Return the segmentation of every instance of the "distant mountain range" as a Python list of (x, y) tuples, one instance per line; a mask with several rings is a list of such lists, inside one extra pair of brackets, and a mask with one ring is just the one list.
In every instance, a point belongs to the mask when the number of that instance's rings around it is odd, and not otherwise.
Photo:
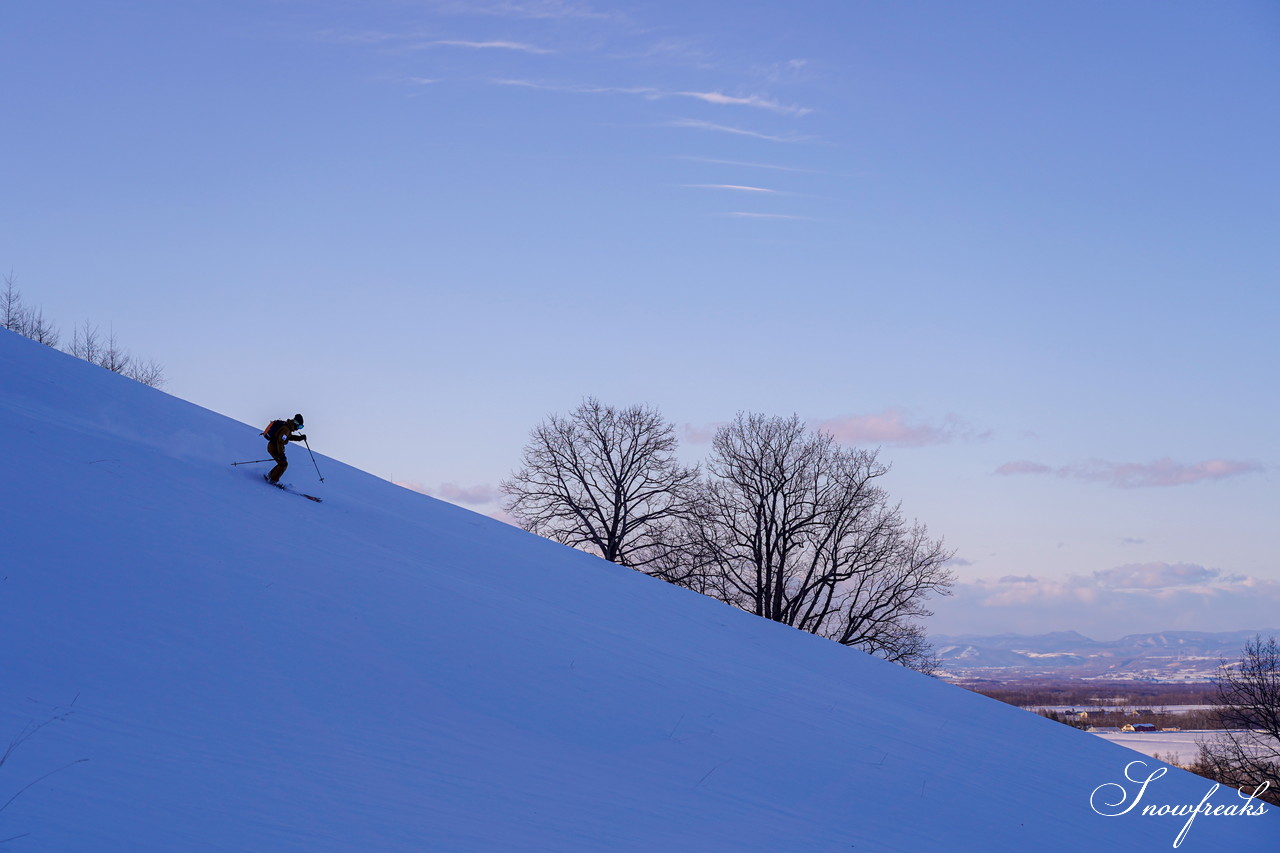
[(1245, 643), (1256, 635), (1280, 636), (1280, 629), (1225, 632), (1172, 631), (1129, 635), (1113, 641), (1097, 641), (1074, 631), (1029, 635), (1021, 634), (937, 636), (930, 638), (942, 662), (942, 677), (955, 680), (976, 679), (1013, 680), (1041, 678), (1063, 678), (1097, 680), (1141, 680), (1161, 682), (1204, 682), (1212, 679), (1221, 660), (1237, 660)]

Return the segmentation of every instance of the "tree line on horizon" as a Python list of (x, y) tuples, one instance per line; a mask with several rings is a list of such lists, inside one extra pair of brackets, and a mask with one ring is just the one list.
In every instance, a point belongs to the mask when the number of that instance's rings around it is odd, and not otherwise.
[(920, 620), (933, 614), (924, 606), (928, 595), (948, 595), (955, 577), (946, 565), (953, 554), (920, 523), (908, 520), (878, 482), (889, 470), (874, 451), (842, 447), (831, 434), (807, 428), (799, 418), (742, 413), (716, 431), (706, 465), (684, 466), (678, 460), (675, 427), (650, 406), (611, 407), (589, 397), (569, 415), (551, 415), (531, 431), (519, 470), (502, 483), (506, 510), (524, 529), (768, 618), (929, 674), (939, 665)]
[[(82, 326), (74, 328), (71, 341), (62, 351), (81, 359), (149, 386), (159, 388), (166, 382), (162, 366), (154, 360), (141, 361), (120, 345), (113, 330), (103, 335), (97, 326), (85, 321)], [(16, 277), (10, 272), (5, 278), (5, 288), (0, 294), (0, 327), (41, 343), (52, 348), (59, 349), (61, 334), (54, 324), (46, 319), (42, 308), (26, 305), (16, 285)]]

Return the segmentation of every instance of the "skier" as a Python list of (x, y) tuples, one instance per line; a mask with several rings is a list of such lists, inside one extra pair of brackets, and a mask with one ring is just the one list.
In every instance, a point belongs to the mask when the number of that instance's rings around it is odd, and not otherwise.
[(262, 434), (268, 441), (268, 453), (277, 463), (265, 477), (271, 484), (276, 485), (288, 466), (285, 451), (286, 444), (290, 442), (305, 441), (307, 435), (295, 434), (297, 430), (303, 427), (304, 421), (302, 414), (295, 414), (291, 419), (283, 420), (273, 420), (264, 430)]

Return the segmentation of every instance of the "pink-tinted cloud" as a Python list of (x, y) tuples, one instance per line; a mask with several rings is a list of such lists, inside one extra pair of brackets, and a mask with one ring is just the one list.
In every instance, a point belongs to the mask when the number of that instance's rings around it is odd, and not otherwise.
[(1052, 473), (1053, 469), (1048, 466), (1033, 462), (1024, 460), (1012, 462), (1003, 464), (994, 472), (1001, 475), (1022, 474), (1035, 474)]
[(713, 422), (708, 424), (698, 425), (686, 423), (682, 425), (681, 432), (683, 440), (691, 444), (707, 444), (712, 441), (717, 430), (728, 422)]
[(484, 513), (488, 517), (515, 527), (521, 527), (518, 521), (511, 515), (503, 509), (498, 509)]
[(501, 493), (495, 486), (486, 484), (471, 486), (463, 486), (453, 483), (444, 483), (439, 486), (439, 496), (448, 502), (472, 505), (480, 505), (494, 503), (500, 499)]
[(889, 409), (880, 413), (864, 415), (854, 415), (820, 421), (814, 424), (816, 428), (832, 434), (840, 443), (858, 445), (890, 445), (914, 447), (946, 443), (958, 439), (970, 440), (983, 438), (987, 435), (976, 435), (957, 414), (948, 414), (941, 423), (908, 422), (906, 415), (899, 409)]
[(1187, 563), (1172, 564), (1160, 562), (1131, 564), (1095, 572), (1093, 576), (1098, 586), (1113, 589), (1144, 589), (1151, 590), (1215, 582), (1223, 578), (1220, 570)]
[(462, 486), (455, 483), (445, 483), (432, 487), (413, 481), (394, 481), (397, 485), (456, 504), (472, 506), (481, 506), (497, 503), (501, 497), (501, 492), (497, 487), (487, 484), (468, 486)]
[(1148, 463), (1115, 463), (1097, 459), (1057, 468), (1025, 460), (1007, 463), (996, 469), (995, 474), (1055, 474), (1060, 477), (1103, 483), (1118, 488), (1170, 487), (1226, 478), (1264, 471), (1263, 466), (1257, 463), (1233, 460), (1213, 459), (1190, 464), (1177, 462), (1167, 457)]
[(1177, 486), (1208, 480), (1216, 480), (1261, 471), (1263, 467), (1255, 463), (1217, 459), (1190, 464), (1177, 463), (1167, 457), (1148, 464), (1128, 463), (1112, 463), (1096, 460), (1066, 469), (1067, 476), (1108, 483), (1122, 488)]
[(1008, 631), (1034, 634), (1057, 630), (1074, 630), (1100, 638), (1157, 630), (1232, 630), (1273, 626), (1280, 611), (1280, 581), (1248, 577), (1192, 563), (1154, 563), (1123, 566), (1064, 577), (1042, 577), (1031, 575), (1007, 575), (996, 580), (982, 579), (955, 584), (952, 597), (932, 603), (937, 615), (928, 627), (932, 633), (997, 633)]

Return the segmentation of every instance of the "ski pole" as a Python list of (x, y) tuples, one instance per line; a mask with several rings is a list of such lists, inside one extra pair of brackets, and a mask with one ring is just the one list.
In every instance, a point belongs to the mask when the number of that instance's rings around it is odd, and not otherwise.
[(309, 442), (304, 438), (304, 444), (307, 448), (317, 472), (320, 482), (324, 483), (324, 478), (320, 473), (315, 459), (314, 454), (309, 446)]
[(255, 460), (239, 462), (235, 462), (231, 463), (232, 466), (236, 466), (246, 464), (254, 464), (262, 462), (275, 461), (272, 459), (265, 459), (261, 460)]

